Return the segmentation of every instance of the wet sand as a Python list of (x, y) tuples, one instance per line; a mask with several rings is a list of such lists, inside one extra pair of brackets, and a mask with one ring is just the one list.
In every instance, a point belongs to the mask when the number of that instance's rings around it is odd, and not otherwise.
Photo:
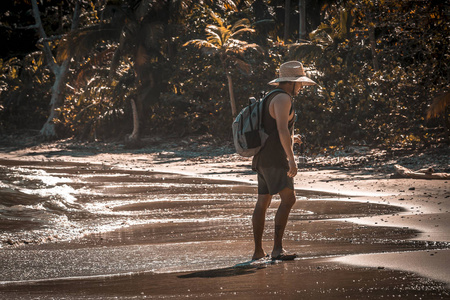
[(102, 278), (62, 280), (50, 282), (38, 282), (27, 286), (11, 287), (3, 294), (8, 297), (27, 299), (137, 299), (154, 298), (169, 299), (192, 298), (214, 299), (218, 298), (249, 299), (380, 299), (384, 298), (419, 299), (448, 299), (448, 293), (438, 284), (430, 280), (407, 273), (385, 269), (355, 268), (319, 260), (304, 262), (286, 262), (265, 267), (227, 268), (196, 272), (186, 273), (152, 274), (136, 274)]
[[(281, 299), (372, 299), (389, 298), (416, 299), (448, 299), (450, 295), (450, 246), (448, 181), (390, 179), (384, 174), (371, 174), (361, 171), (302, 171), (296, 178), (297, 200), (286, 231), (285, 248), (299, 254), (299, 258), (293, 262), (275, 263), (269, 262), (251, 263), (252, 246), (251, 214), (254, 203), (255, 177), (249, 169), (249, 162), (238, 159), (221, 161), (217, 159), (182, 159), (154, 154), (101, 154), (81, 156), (35, 153), (30, 157), (25, 150), (0, 154), (0, 159), (7, 159), (11, 165), (20, 164), (19, 160), (37, 168), (51, 169), (62, 164), (82, 164), (78, 171), (97, 174), (86, 180), (93, 191), (101, 191), (100, 197), (112, 197), (120, 193), (141, 201), (126, 201), (111, 208), (111, 213), (135, 213), (167, 222), (152, 222), (144, 224), (127, 224), (112, 231), (82, 235), (70, 241), (51, 241), (6, 247), (0, 250), (2, 268), (0, 296), (6, 299), (46, 299), (175, 298), (194, 297), (198, 298)], [(276, 197), (269, 210), (264, 241), (266, 251), (270, 250), (274, 215), (279, 201)], [(114, 189), (111, 185), (120, 182), (129, 182), (129, 188)], [(176, 189), (155, 184), (162, 181), (178, 184)], [(164, 195), (164, 201), (148, 201), (150, 195)], [(102, 172), (125, 174), (118, 177), (102, 176)], [(92, 196), (86, 197), (77, 201), (93, 201)]]

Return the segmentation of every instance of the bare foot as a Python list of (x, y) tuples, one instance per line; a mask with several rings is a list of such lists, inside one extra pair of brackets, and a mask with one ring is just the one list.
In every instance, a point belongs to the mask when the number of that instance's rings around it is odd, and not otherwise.
[(284, 253), (286, 253), (286, 252), (283, 248), (277, 249), (274, 248), (272, 251), (271, 256), (272, 258), (277, 257), (280, 255)]
[(253, 255), (252, 260), (258, 260), (263, 258), (267, 256), (267, 255), (264, 251), (260, 251), (256, 252), (255, 250), (255, 253)]
[(274, 249), (271, 254), (272, 259), (287, 260), (292, 260), (296, 258), (297, 256), (296, 254), (292, 254), (287, 252), (287, 251), (283, 249), (277, 250)]

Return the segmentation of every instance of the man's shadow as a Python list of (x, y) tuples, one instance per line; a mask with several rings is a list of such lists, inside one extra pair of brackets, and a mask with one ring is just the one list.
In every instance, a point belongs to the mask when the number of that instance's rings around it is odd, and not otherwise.
[(237, 276), (255, 273), (257, 270), (265, 268), (269, 265), (275, 263), (269, 260), (259, 261), (249, 261), (234, 265), (234, 266), (225, 268), (208, 270), (192, 272), (187, 274), (179, 275), (178, 278), (209, 278), (228, 277)]

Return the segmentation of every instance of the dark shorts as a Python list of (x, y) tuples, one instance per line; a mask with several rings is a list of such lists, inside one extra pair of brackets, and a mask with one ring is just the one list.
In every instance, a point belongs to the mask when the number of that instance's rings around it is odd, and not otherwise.
[(258, 194), (262, 195), (267, 194), (273, 195), (277, 194), (285, 188), (287, 187), (294, 190), (294, 185), (293, 178), (289, 177), (286, 169), (278, 168), (262, 168), (257, 171), (258, 175)]

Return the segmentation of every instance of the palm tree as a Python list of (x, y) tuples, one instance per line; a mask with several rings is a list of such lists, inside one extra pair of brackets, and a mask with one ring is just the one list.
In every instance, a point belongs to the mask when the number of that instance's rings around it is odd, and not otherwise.
[[(133, 132), (127, 136), (128, 141), (132, 144), (139, 140), (140, 131), (143, 109), (143, 102), (148, 99), (152, 102), (151, 92), (156, 88), (158, 79), (156, 65), (163, 63), (167, 54), (170, 58), (172, 48), (170, 44), (171, 39), (169, 35), (176, 31), (172, 28), (183, 21), (183, 16), (191, 12), (195, 3), (191, 0), (169, 0), (163, 1), (141, 0), (122, 0), (106, 6), (102, 13), (102, 21), (98, 24), (80, 29), (67, 36), (58, 49), (59, 60), (63, 60), (69, 57), (74, 57), (79, 60), (84, 60), (83, 66), (78, 69), (78, 78), (82, 78), (84, 74), (90, 75), (97, 64), (104, 64), (105, 60), (110, 61), (109, 84), (115, 90), (122, 88), (129, 89), (133, 93), (125, 93), (121, 91), (112, 92), (127, 97), (132, 109), (133, 121)], [(124, 72), (123, 64), (129, 65), (128, 71)]]
[(236, 22), (232, 25), (226, 25), (223, 19), (213, 12), (210, 12), (212, 18), (219, 25), (207, 25), (206, 30), (206, 39), (196, 39), (186, 42), (183, 46), (193, 45), (207, 54), (216, 55), (220, 58), (223, 70), (227, 78), (231, 108), (233, 117), (237, 115), (236, 106), (234, 97), (232, 77), (231, 76), (231, 71), (233, 68), (237, 68), (249, 74), (251, 70), (250, 64), (244, 61), (243, 56), (244, 53), (249, 50), (255, 50), (261, 53), (263, 52), (260, 46), (254, 43), (249, 43), (240, 39), (244, 34), (253, 33), (256, 31), (250, 26), (250, 21), (247, 19), (242, 19)]
[(298, 43), (293, 43), (288, 45), (290, 58), (313, 61), (322, 56), (325, 49), (343, 39), (349, 31), (349, 25), (347, 22), (348, 16), (348, 11), (343, 8), (340, 12), (339, 16), (336, 16), (338, 22), (333, 26), (322, 23), (318, 28), (309, 33), (309, 40), (303, 40)]

